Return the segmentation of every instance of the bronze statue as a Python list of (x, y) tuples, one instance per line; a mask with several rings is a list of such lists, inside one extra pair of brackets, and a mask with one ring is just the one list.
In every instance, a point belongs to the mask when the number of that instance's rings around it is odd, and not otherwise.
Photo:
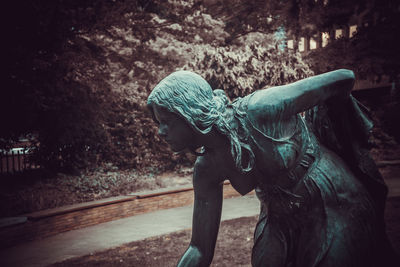
[(342, 69), (301, 80), (291, 84), (259, 90), (243, 98), (230, 102), (222, 90), (213, 90), (207, 82), (197, 74), (187, 71), (174, 72), (162, 80), (149, 95), (147, 104), (159, 128), (158, 134), (176, 151), (189, 149), (198, 156), (194, 168), (193, 182), (195, 199), (193, 217), (192, 238), (189, 246), (177, 266), (208, 266), (212, 260), (220, 222), (222, 202), (222, 183), (226, 178), (240, 194), (244, 195), (254, 189), (261, 203), (261, 211), (254, 235), (254, 245), (252, 253), (252, 266), (284, 266), (311, 267), (342, 266), (387, 266), (391, 259), (391, 248), (385, 233), (383, 215), (387, 189), (368, 151), (368, 134), (373, 126), (364, 114), (363, 109), (350, 94), (355, 80), (353, 71)]

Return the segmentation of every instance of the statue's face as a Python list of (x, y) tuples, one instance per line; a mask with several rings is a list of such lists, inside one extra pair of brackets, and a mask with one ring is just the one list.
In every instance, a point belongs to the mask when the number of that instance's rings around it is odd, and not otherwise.
[(159, 128), (158, 132), (159, 136), (163, 138), (170, 146), (173, 151), (177, 152), (189, 147), (192, 146), (195, 141), (194, 138), (195, 134), (194, 131), (183, 118), (171, 112), (164, 108), (154, 105), (153, 109), (155, 117), (159, 124)]

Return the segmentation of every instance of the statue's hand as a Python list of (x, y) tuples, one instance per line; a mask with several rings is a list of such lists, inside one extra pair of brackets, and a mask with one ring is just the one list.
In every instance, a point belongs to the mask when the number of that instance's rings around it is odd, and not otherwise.
[(190, 245), (189, 247), (181, 258), (177, 265), (178, 267), (195, 266), (208, 266), (208, 264), (206, 264), (201, 260), (203, 259), (202, 254), (198, 248), (194, 246)]

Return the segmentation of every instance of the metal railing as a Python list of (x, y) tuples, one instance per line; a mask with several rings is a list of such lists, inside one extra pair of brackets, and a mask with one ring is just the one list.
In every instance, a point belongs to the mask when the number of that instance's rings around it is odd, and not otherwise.
[(29, 158), (31, 154), (31, 150), (24, 148), (13, 148), (9, 150), (0, 150), (0, 174), (13, 174), (22, 172), (26, 170), (36, 169), (40, 167), (39, 166), (31, 162)]

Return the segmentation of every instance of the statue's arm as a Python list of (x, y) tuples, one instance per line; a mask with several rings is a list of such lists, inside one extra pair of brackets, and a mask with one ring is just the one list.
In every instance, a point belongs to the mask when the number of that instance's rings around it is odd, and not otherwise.
[(273, 116), (277, 116), (281, 118), (287, 118), (295, 114), (302, 112), (333, 98), (339, 99), (348, 97), (353, 86), (355, 79), (353, 71), (344, 69), (340, 69), (311, 77), (286, 85), (269, 88), (257, 91), (249, 101), (249, 110), (258, 118)]
[(223, 193), (222, 182), (211, 166), (207, 166), (203, 157), (199, 157), (195, 165), (193, 178), (194, 194), (194, 204), (192, 230), (192, 237), (189, 247), (179, 261), (178, 266), (209, 266), (212, 260), (220, 222), (222, 206)]

